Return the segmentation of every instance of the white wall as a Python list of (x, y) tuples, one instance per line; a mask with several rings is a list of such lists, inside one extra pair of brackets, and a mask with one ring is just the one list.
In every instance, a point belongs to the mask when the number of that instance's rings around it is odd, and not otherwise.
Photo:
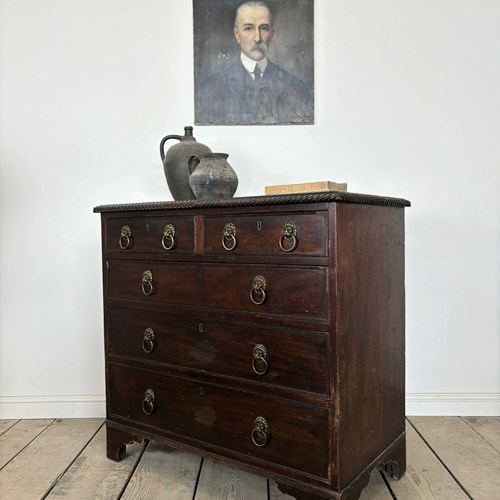
[[(315, 52), (316, 90), (316, 125), (304, 127), (195, 127), (195, 137), (215, 150), (227, 152), (241, 182), (237, 195), (260, 195), (267, 184), (329, 179), (348, 182), (351, 191), (407, 197), (414, 205), (406, 211), (407, 247), (407, 413), (498, 414), (500, 407), (499, 339), (500, 173), (500, 2), (496, 0), (429, 0), (420, 2), (395, 0), (316, 0)], [(158, 152), (159, 140), (193, 122), (192, 2), (184, 0), (0, 0), (0, 417), (81, 416), (103, 414), (104, 389), (99, 218), (91, 209), (99, 204), (170, 199)]]

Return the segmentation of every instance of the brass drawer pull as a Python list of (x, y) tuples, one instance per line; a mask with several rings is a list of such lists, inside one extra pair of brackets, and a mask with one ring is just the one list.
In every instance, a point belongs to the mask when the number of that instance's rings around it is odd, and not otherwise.
[(142, 402), (142, 408), (143, 412), (147, 415), (151, 415), (156, 409), (156, 401), (154, 391), (151, 389), (146, 389), (144, 398)]
[(236, 236), (236, 229), (235, 225), (231, 223), (226, 223), (223, 229), (222, 245), (226, 251), (232, 251), (236, 247), (237, 243)]
[(143, 272), (142, 277), (142, 290), (144, 294), (144, 295), (148, 296), (154, 293), (155, 288), (153, 278), (152, 272), (148, 270), (147, 270)]
[(264, 417), (259, 416), (255, 419), (254, 423), (254, 427), (251, 434), (251, 438), (254, 445), (260, 447), (264, 447), (268, 443), (270, 435), (269, 432), (269, 427), (267, 422)]
[(175, 227), (171, 224), (166, 224), (164, 228), (163, 236), (161, 242), (164, 249), (168, 251), (175, 247)]
[(123, 225), (120, 232), (119, 245), (122, 250), (123, 250), (127, 249), (131, 247), (132, 240), (132, 235), (130, 227), (127, 225)]
[(256, 275), (252, 282), (252, 289), (250, 293), (250, 297), (253, 303), (257, 305), (263, 304), (266, 298), (266, 294), (265, 290), (267, 285), (264, 276)]
[(294, 250), (297, 246), (298, 241), (297, 238), (297, 225), (293, 222), (289, 221), (283, 225), (282, 234), (279, 240), (279, 245), (281, 249), (285, 252), (290, 252)]
[[(261, 344), (256, 344), (253, 350), (253, 356), (252, 367), (254, 372), (258, 375), (264, 375), (268, 371), (267, 350), (265, 346)], [(261, 367), (261, 369), (258, 368)]]
[(156, 344), (154, 330), (150, 328), (146, 328), (144, 332), (144, 335), (142, 343), (142, 347), (144, 352), (148, 354), (154, 351), (156, 347)]

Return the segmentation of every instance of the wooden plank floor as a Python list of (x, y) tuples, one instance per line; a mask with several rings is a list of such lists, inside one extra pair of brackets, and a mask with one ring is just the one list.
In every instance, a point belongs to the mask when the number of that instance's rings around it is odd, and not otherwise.
[[(58, 499), (65, 498), (73, 500), (96, 499), (241, 500), (291, 500), (290, 496), (281, 493), (274, 482), (188, 453), (173, 450), (153, 441), (145, 444), (128, 446), (126, 459), (118, 463), (106, 459), (105, 444), (106, 430), (102, 419), (82, 419), (50, 420), (0, 420), (0, 500)], [(486, 500), (500, 500), (500, 417), (409, 417), (407, 421), (407, 474), (399, 481), (395, 481), (376, 471), (372, 472), (371, 480), (361, 496), (362, 500), (422, 499), (459, 500), (463, 499)]]

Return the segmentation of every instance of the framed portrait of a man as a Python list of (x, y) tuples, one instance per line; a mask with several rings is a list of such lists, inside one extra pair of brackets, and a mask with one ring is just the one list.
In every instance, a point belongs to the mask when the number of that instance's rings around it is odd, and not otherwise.
[(202, 125), (305, 125), (314, 123), (314, 0), (193, 0), (194, 32), (194, 62), (195, 124)]

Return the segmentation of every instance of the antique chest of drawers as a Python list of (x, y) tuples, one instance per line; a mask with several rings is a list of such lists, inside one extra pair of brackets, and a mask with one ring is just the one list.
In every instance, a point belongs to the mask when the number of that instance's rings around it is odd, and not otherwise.
[(101, 214), (102, 230), (107, 409), (107, 457), (120, 461), (126, 444), (143, 438), (160, 440), (174, 447), (207, 456), (278, 481), (279, 488), (300, 499), (325, 498), (346, 500), (358, 498), (374, 467), (384, 467), (396, 478), (405, 471), (404, 374), (404, 207), (409, 206), (407, 200), (349, 193), (331, 192), (231, 199), (99, 206), (93, 210)]

